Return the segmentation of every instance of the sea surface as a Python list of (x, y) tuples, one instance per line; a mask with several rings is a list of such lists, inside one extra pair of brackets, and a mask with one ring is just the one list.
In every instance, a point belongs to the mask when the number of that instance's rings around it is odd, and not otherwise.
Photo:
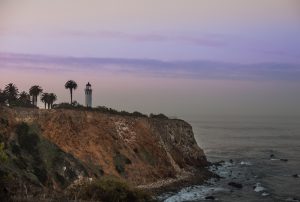
[[(212, 196), (217, 201), (231, 202), (238, 201), (252, 202), (291, 201), (300, 201), (300, 117), (246, 117), (240, 117), (230, 118), (226, 117), (218, 118), (207, 117), (201, 118), (186, 119), (193, 127), (195, 137), (199, 145), (204, 151), (209, 161), (214, 162), (224, 161), (218, 166), (213, 166), (209, 168), (223, 178), (219, 180), (213, 179), (202, 185), (187, 187), (176, 193), (166, 193), (160, 196), (161, 200), (167, 202), (196, 201), (210, 201), (205, 197)], [(228, 185), (229, 181), (242, 184), (243, 188), (236, 188)]]

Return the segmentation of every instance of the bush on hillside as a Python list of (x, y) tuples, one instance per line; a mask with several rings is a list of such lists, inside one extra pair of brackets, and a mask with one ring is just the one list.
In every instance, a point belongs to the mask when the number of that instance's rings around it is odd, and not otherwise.
[(149, 202), (153, 200), (150, 195), (140, 190), (134, 188), (129, 185), (123, 181), (113, 177), (107, 177), (107, 176), (91, 182), (87, 182), (83, 184), (78, 187), (73, 187), (70, 193), (74, 200), (85, 200), (117, 202)]
[(74, 101), (73, 104), (67, 103), (63, 103), (55, 104), (53, 105), (53, 109), (87, 109), (82, 105), (80, 104), (76, 101)]
[(132, 113), (125, 111), (124, 110), (120, 111), (110, 108), (108, 108), (104, 106), (99, 106), (95, 108), (92, 110), (98, 111), (104, 113), (119, 115), (122, 115), (136, 117), (149, 117), (146, 115), (136, 111)]
[(31, 154), (34, 154), (37, 150), (37, 146), (40, 140), (39, 136), (35, 133), (30, 133), (29, 131), (29, 127), (26, 123), (22, 123), (18, 125), (16, 129), (16, 132), (18, 136), (18, 141), (21, 148), (25, 150)]
[(119, 174), (124, 175), (125, 173), (125, 168), (126, 164), (131, 164), (132, 162), (127, 157), (123, 155), (119, 152), (117, 152), (113, 159), (114, 159), (114, 162), (115, 168)]
[(163, 119), (169, 119), (167, 116), (161, 113), (156, 115), (157, 114), (152, 114), (151, 112), (150, 117), (150, 118)]
[(6, 162), (8, 159), (8, 157), (5, 151), (5, 150), (4, 146), (5, 147), (4, 143), (0, 143), (0, 163)]

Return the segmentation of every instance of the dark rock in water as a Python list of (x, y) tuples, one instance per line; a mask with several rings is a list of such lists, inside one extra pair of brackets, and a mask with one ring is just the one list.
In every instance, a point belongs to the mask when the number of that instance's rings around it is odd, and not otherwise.
[(299, 178), (299, 175), (298, 174), (294, 174), (293, 176), (292, 174), (292, 177), (297, 178)]
[(205, 197), (205, 200), (215, 200), (215, 197), (213, 196), (209, 196)]
[(287, 162), (288, 162), (288, 159), (280, 159), (280, 161)]
[(271, 153), (270, 158), (274, 158), (275, 156), (276, 155), (272, 154)]
[(286, 201), (291, 202), (299, 202), (299, 200), (297, 198), (293, 197), (294, 198), (290, 198), (286, 199)]
[(221, 160), (223, 161), (220, 161), (212, 163), (212, 165), (217, 167), (222, 166), (223, 163), (224, 165), (225, 161)]
[(229, 182), (228, 185), (239, 189), (243, 188), (243, 185), (239, 183), (233, 182)]
[(231, 158), (229, 162), (232, 164), (233, 162), (233, 160)]

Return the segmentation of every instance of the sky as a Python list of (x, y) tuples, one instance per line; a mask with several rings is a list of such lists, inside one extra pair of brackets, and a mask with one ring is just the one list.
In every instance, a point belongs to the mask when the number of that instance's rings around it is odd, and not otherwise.
[(296, 116), (300, 115), (300, 52), (300, 0), (222, 0), (218, 1), (206, 0), (128, 0), (124, 1), (80, 0), (0, 0), (0, 89), (8, 82), (15, 82), (21, 90), (27, 90), (32, 84), (39, 84), (47, 91), (58, 94), (59, 102), (68, 101), (68, 93), (63, 87), (67, 79), (75, 79), (80, 87), (75, 93), (75, 99), (84, 104), (83, 92), (85, 84), (90, 81), (94, 90), (94, 105), (105, 105), (110, 107), (132, 111), (136, 110), (146, 113), (165, 113), (172, 116), (199, 115), (279, 115)]

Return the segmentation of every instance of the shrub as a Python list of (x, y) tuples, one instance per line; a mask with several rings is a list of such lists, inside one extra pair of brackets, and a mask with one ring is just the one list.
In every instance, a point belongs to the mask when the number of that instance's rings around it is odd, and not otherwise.
[(35, 154), (35, 153), (37, 150), (37, 144), (38, 144), (40, 140), (38, 135), (37, 134), (33, 132), (34, 133), (29, 133), (29, 126), (25, 123), (21, 123), (23, 124), (18, 125), (16, 129), (16, 132), (18, 136), (18, 141), (21, 148), (25, 150), (31, 154)]
[(118, 152), (117, 152), (115, 156), (114, 157), (114, 161), (115, 169), (116, 169), (118, 173), (122, 175), (125, 174), (125, 165), (127, 164), (131, 164), (132, 162), (127, 157), (123, 155)]
[(98, 106), (98, 107), (93, 109), (93, 110), (98, 111), (104, 113), (112, 114), (121, 115), (136, 117), (147, 117), (147, 115), (141, 113), (136, 111), (132, 113), (125, 111), (124, 110), (120, 111), (110, 108), (108, 108), (104, 106)]
[(4, 149), (5, 146), (4, 143), (0, 143), (0, 162), (3, 163), (1, 162), (6, 162), (8, 159), (8, 157)]
[(90, 200), (110, 202), (144, 202), (153, 201), (150, 195), (140, 190), (134, 188), (130, 186), (125, 182), (113, 177), (103, 177), (98, 180), (86, 183), (74, 189), (71, 194), (77, 196), (77, 199), (84, 200)]
[(73, 104), (67, 103), (54, 104), (53, 107), (55, 109), (87, 109), (82, 105), (81, 105), (76, 101), (74, 101)]
[(0, 118), (0, 124), (4, 126), (5, 127), (7, 127), (9, 124), (8, 120), (3, 118)]
[(138, 155), (146, 162), (153, 166), (156, 164), (156, 160), (152, 153), (148, 152), (146, 149), (142, 148), (139, 152)]
[(156, 115), (151, 113), (150, 116), (150, 118), (165, 119), (169, 119), (166, 115), (162, 114), (158, 114)]

